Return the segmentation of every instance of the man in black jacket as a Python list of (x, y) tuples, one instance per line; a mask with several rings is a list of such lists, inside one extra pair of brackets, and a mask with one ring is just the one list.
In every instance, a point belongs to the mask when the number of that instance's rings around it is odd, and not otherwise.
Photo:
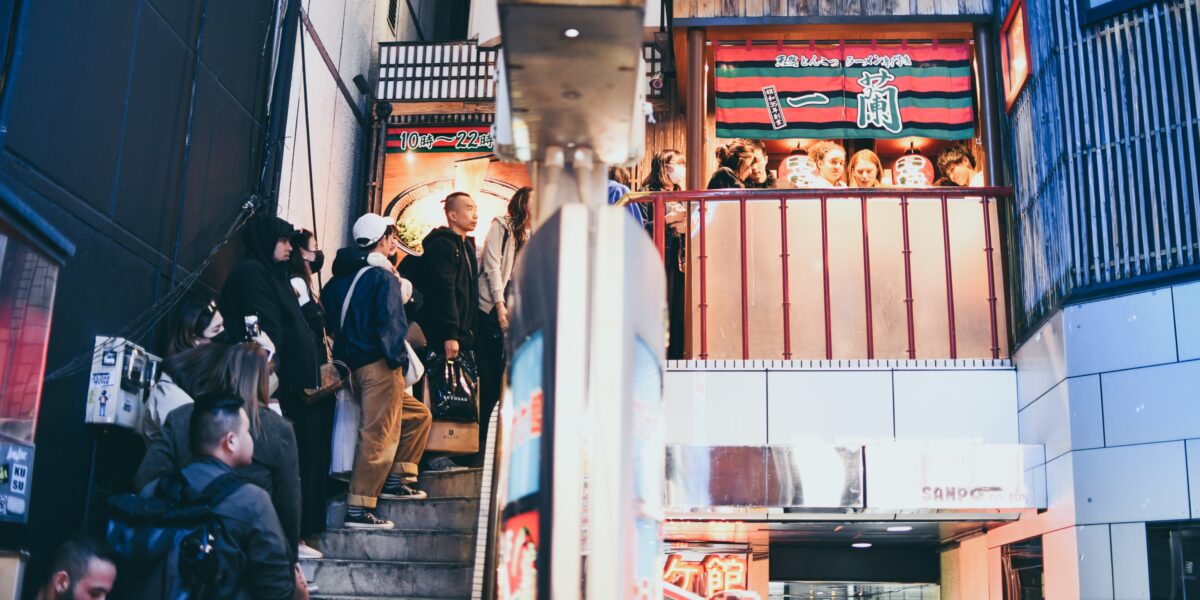
[(395, 254), (398, 242), (394, 223), (380, 215), (366, 214), (355, 222), (353, 233), (358, 248), (340, 248), (333, 265), (333, 277), (322, 291), (328, 330), (334, 337), (333, 355), (352, 369), (352, 381), (361, 401), (360, 437), (347, 496), (346, 527), (370, 529), (392, 529), (394, 523), (379, 518), (373, 513), (379, 499), (421, 499), (427, 494), (408, 486), (416, 481), (419, 461), (424, 451), (431, 425), (431, 415), (425, 405), (406, 392), (405, 370), (408, 365), (406, 340), (408, 325), (403, 306), (412, 289), (391, 267), (390, 258)]
[(277, 395), (286, 414), (294, 408), (293, 403), (303, 402), (302, 389), (318, 387), (318, 351), (310, 329), (302, 313), (298, 299), (289, 282), (288, 262), (291, 252), (290, 237), (297, 231), (291, 224), (274, 216), (258, 215), (245, 226), (243, 237), (246, 254), (235, 266), (223, 285), (218, 301), (218, 307), (229, 329), (240, 331), (247, 315), (256, 315), (261, 329), (276, 345), (276, 371), (280, 380), (280, 387)]
[(434, 229), (423, 240), (424, 253), (421, 260), (424, 276), (421, 284), (426, 302), (422, 312), (422, 326), (431, 348), (443, 352), (447, 359), (455, 359), (460, 352), (472, 350), (476, 328), (476, 317), (479, 300), (477, 259), (474, 239), (466, 235), (475, 229), (477, 222), (476, 202), (466, 192), (453, 192), (444, 200), (444, 208), (448, 226)]

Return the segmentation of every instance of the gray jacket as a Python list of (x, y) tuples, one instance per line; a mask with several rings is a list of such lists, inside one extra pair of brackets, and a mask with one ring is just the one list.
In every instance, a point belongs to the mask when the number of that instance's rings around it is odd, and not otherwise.
[[(270, 409), (259, 408), (259, 431), (251, 433), (255, 443), (252, 465), (240, 469), (242, 476), (267, 492), (272, 500), (278, 518), (287, 537), (293, 558), (299, 543), (299, 531), (301, 500), (297, 444), (293, 427), (288, 421)], [(166, 418), (160, 436), (152, 441), (133, 481), (138, 488), (190, 463), (193, 459), (189, 447), (189, 423), (195, 405), (187, 404), (172, 411)]]
[[(245, 559), (237, 591), (232, 597), (237, 600), (288, 600), (293, 597), (295, 581), (288, 541), (282, 530), (270, 497), (263, 489), (253, 484), (246, 484), (237, 489), (217, 505), (214, 510), (226, 532), (237, 544)], [(202, 458), (191, 462), (181, 471), (192, 489), (202, 490), (218, 476), (231, 471), (229, 466), (210, 458)], [(158, 479), (144, 486), (142, 497), (153, 496)], [(147, 581), (147, 590), (163, 587), (163, 581)]]

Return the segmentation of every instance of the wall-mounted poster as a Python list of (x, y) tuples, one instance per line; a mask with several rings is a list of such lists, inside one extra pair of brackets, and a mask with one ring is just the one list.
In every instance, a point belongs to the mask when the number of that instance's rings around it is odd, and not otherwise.
[(956, 140), (974, 137), (971, 49), (967, 42), (935, 43), (880, 42), (876, 43), (830, 45), (783, 43), (760, 45), (740, 43), (719, 45), (716, 50), (716, 104), (717, 136), (723, 138), (779, 139), (788, 138), (838, 139), (857, 138), (893, 139), (912, 136)]

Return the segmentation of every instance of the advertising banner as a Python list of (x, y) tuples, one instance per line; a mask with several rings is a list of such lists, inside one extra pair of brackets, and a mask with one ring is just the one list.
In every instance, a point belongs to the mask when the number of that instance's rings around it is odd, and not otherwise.
[(716, 103), (717, 137), (724, 138), (778, 139), (785, 138), (836, 139), (859, 138), (892, 139), (912, 136), (956, 140), (974, 137), (971, 49), (967, 42), (916, 44), (904, 42), (875, 43), (826, 45), (777, 43), (765, 45), (737, 44), (719, 45), (716, 50)]

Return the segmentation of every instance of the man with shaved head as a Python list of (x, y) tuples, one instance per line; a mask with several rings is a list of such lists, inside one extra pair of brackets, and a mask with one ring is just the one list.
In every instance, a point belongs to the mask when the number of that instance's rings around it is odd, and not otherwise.
[(435, 228), (423, 240), (424, 254), (422, 260), (425, 272), (423, 292), (426, 300), (421, 324), (431, 348), (444, 352), (447, 359), (455, 359), (461, 352), (472, 350), (476, 327), (476, 308), (478, 304), (478, 270), (474, 238), (469, 236), (477, 224), (476, 201), (466, 192), (453, 192), (443, 201), (448, 226)]

